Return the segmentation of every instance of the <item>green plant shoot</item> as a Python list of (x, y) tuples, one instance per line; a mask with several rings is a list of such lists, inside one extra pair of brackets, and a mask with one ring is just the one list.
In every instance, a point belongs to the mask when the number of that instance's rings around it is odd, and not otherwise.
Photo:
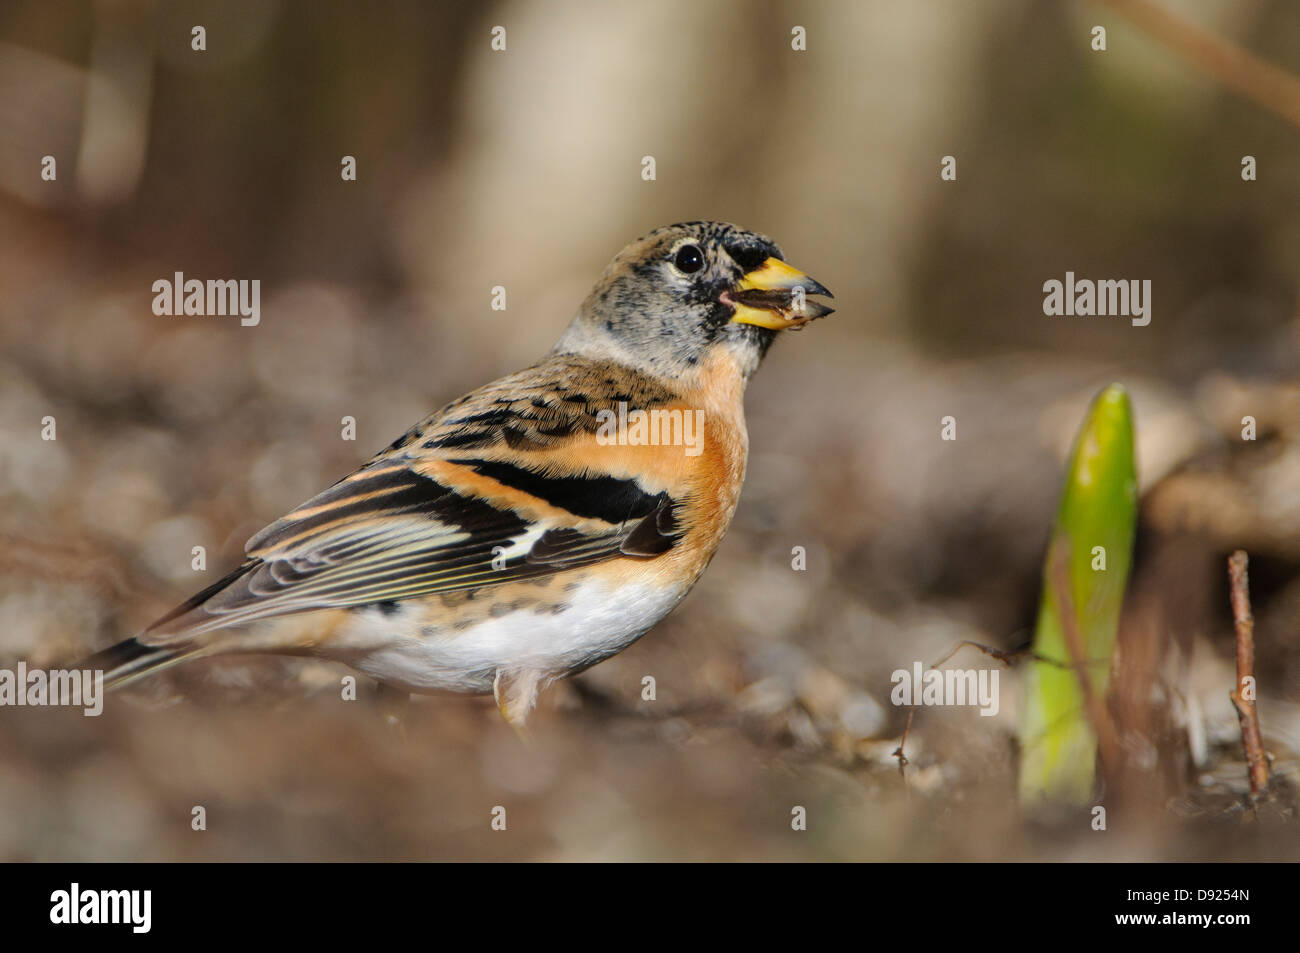
[(1104, 760), (1114, 747), (1105, 701), (1122, 604), (1131, 562), (1137, 515), (1137, 489), (1131, 404), (1123, 387), (1111, 384), (1095, 398), (1074, 443), (1056, 521), (1044, 566), (1042, 593), (1020, 720), (1021, 755), (1019, 789), (1022, 803), (1085, 804), (1093, 794), (1099, 742)]

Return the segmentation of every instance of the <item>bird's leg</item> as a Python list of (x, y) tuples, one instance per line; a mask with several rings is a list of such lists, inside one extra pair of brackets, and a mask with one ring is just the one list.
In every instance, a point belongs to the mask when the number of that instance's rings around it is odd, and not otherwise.
[(493, 691), (498, 708), (503, 717), (525, 741), (528, 737), (525, 728), (525, 723), (536, 702), (543, 674), (534, 670), (512, 670), (498, 669), (494, 678)]

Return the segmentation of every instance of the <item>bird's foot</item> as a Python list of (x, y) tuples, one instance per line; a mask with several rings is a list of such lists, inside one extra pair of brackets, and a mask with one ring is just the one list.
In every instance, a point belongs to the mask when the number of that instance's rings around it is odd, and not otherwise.
[(543, 679), (542, 673), (532, 670), (512, 670), (498, 669), (494, 678), (493, 693), (500, 713), (526, 744), (530, 739), (525, 725), (527, 718), (535, 705)]

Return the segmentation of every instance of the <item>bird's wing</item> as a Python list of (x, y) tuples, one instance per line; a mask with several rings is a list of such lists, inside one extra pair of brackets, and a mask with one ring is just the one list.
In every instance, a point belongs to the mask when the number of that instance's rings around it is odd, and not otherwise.
[(158, 644), (268, 617), (314, 609), (393, 602), (432, 593), (496, 585), (621, 557), (652, 558), (673, 547), (681, 535), (674, 512), (679, 502), (666, 489), (646, 484), (614, 455), (591, 454), (596, 413), (611, 395), (597, 399), (574, 388), (585, 387), (562, 367), (541, 365), (548, 372), (503, 379), (438, 412), (354, 473), (256, 534), (247, 544), (248, 562), (155, 623), (139, 638), (147, 644)]

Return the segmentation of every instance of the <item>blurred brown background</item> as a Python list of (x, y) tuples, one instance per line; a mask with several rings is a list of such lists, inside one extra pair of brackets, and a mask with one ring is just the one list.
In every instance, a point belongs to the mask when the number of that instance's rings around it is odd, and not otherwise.
[[(640, 643), (544, 701), (535, 748), (521, 750), (486, 699), (434, 698), (413, 706), (403, 740), (368, 705), (341, 703), (332, 665), (271, 660), (196, 663), (111, 700), (104, 716), (0, 708), (0, 859), (903, 859), (1300, 857), (1292, 805), (1244, 827), (1236, 806), (1245, 775), (1228, 693), (1233, 676), (1223, 556), (1239, 545), (1252, 551), (1263, 728), (1279, 774), (1295, 778), (1300, 729), (1300, 379), (1297, 375), (1300, 175), (1297, 129), (1220, 88), (1105, 8), (1085, 2), (662, 2), (656, 3), (7, 2), (0, 11), (0, 666), (64, 664), (131, 633), (238, 562), (250, 534), (357, 465), (434, 407), (547, 351), (610, 256), (655, 225), (712, 217), (764, 232), (836, 294), (837, 315), (777, 344), (749, 390), (751, 461), (740, 513), (714, 564), (686, 603)], [(1088, 399), (1115, 379), (1134, 397), (1144, 506), (1127, 639), (1144, 638), (1164, 653), (1149, 682), (1164, 729), (1150, 738), (1152, 783), (1139, 811), (1097, 836), (1078, 818), (1050, 828), (1025, 824), (1014, 807), (1015, 670), (1005, 672), (1002, 713), (923, 710), (910, 735), (907, 783), (892, 760), (904, 715), (889, 704), (889, 672), (938, 659), (964, 638), (1007, 649), (1027, 642), (1065, 453)], [(1281, 0), (1178, 2), (1179, 14), (1293, 72), (1300, 72), (1300, 6)], [(261, 322), (153, 315), (151, 283), (179, 271), (188, 277), (261, 279)], [(1151, 279), (1153, 319), (1044, 317), (1042, 283), (1071, 270), (1081, 277)], [(488, 830), (496, 804), (509, 808), (509, 833)], [(790, 831), (791, 806), (808, 807), (809, 831)], [(208, 807), (208, 832), (189, 830), (194, 804)], [(958, 441), (939, 441), (939, 419), (957, 417)], [(1259, 419), (1260, 440), (1240, 441), (1244, 414)], [(1258, 182), (1241, 181), (1241, 156), (1257, 157)], [(1090, 50), (1092, 25), (1108, 28), (1108, 51)], [(340, 180), (341, 156), (357, 157), (357, 182)], [(957, 157), (957, 181), (939, 181), (942, 156)], [(492, 286), (508, 288), (508, 310), (489, 309)], [(193, 545), (207, 547), (208, 572), (190, 569)], [(790, 570), (791, 547), (807, 548), (807, 572)], [(790, 50), (792, 26), (807, 28), (807, 52)], [(641, 156), (656, 157), (657, 181), (641, 181)], [(342, 416), (357, 418), (357, 441), (340, 440)], [(640, 701), (645, 674), (657, 677), (658, 700)], [(489, 49), (496, 24), (507, 27), (507, 51)], [(57, 157), (57, 181), (40, 179), (44, 155)], [(190, 49), (193, 25), (206, 27), (206, 52)], [(57, 418), (57, 441), (40, 440), (44, 416)], [(966, 649), (955, 665), (994, 664)]]

